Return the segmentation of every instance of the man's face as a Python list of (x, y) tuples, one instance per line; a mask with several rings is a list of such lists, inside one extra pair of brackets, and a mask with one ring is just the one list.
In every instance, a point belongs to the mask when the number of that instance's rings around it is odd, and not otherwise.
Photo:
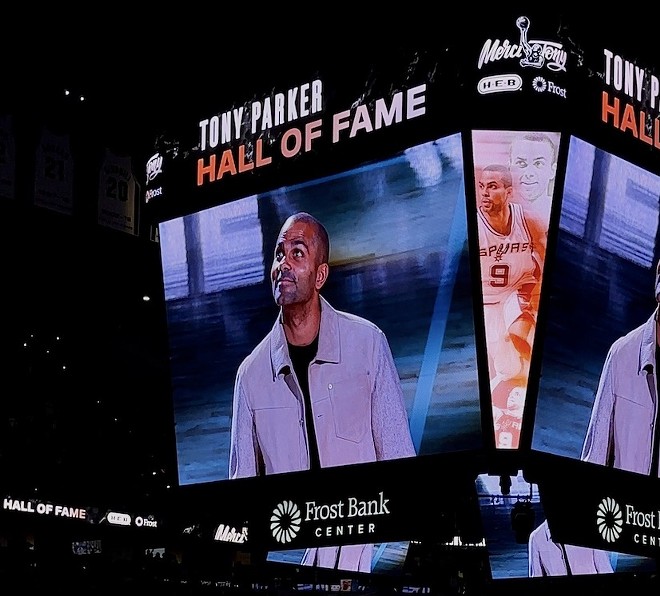
[(512, 415), (516, 415), (522, 417), (526, 395), (526, 390), (524, 387), (516, 386), (510, 392), (507, 399), (507, 408)]
[(556, 164), (554, 160), (553, 149), (548, 142), (521, 139), (512, 141), (510, 157), (510, 168), (513, 178), (514, 190), (524, 199), (533, 201), (544, 195), (550, 196), (553, 192), (549, 182), (554, 179), (556, 171)]
[(506, 186), (502, 180), (502, 174), (499, 172), (484, 170), (479, 181), (479, 189), (480, 205), (483, 211), (488, 214), (496, 214), (502, 212), (507, 202), (512, 189)]
[(315, 294), (315, 289), (321, 289), (316, 285), (317, 263), (317, 254), (316, 231), (313, 225), (306, 222), (292, 222), (288, 220), (281, 229), (275, 248), (274, 258), (271, 270), (271, 280), (274, 299), (279, 306), (284, 306), (309, 302)]

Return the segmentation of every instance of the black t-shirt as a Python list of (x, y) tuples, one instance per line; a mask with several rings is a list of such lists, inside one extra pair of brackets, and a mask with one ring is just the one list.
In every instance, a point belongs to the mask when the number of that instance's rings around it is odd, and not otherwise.
[(310, 469), (316, 469), (320, 468), (320, 462), (314, 425), (312, 417), (311, 399), (309, 390), (308, 367), (315, 357), (318, 349), (318, 334), (315, 339), (307, 346), (294, 346), (288, 342), (288, 349), (295, 373), (300, 385), (303, 394), (305, 410), (305, 421), (307, 433), (310, 459)]

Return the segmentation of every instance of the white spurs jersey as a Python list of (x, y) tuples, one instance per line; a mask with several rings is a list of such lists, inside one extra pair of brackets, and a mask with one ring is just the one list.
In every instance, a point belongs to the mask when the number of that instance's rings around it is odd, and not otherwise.
[(509, 203), (511, 218), (510, 233), (502, 234), (494, 230), (479, 208), (478, 213), (479, 245), (483, 298), (485, 305), (499, 302), (525, 284), (538, 281), (540, 266), (537, 255), (534, 249), (532, 237), (526, 222), (522, 205)]

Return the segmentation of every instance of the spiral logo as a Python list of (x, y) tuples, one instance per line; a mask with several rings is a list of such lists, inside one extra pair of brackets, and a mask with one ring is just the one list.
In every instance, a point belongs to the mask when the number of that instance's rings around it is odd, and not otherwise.
[(623, 525), (621, 508), (617, 502), (612, 497), (604, 497), (600, 503), (597, 510), (596, 521), (598, 530), (605, 541), (611, 543), (617, 540), (621, 534)]
[(301, 524), (301, 514), (297, 505), (291, 501), (285, 500), (276, 506), (270, 519), (270, 527), (272, 535), (278, 542), (285, 543), (291, 542), (299, 532)]
[(532, 82), (532, 86), (534, 90), (540, 93), (546, 91), (547, 87), (547, 83), (545, 79), (542, 76), (538, 76), (534, 78)]

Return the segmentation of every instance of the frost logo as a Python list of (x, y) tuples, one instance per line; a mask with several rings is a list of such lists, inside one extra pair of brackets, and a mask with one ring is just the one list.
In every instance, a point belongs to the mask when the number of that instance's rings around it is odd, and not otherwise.
[(623, 518), (621, 509), (618, 503), (610, 497), (604, 497), (600, 503), (597, 510), (596, 521), (599, 532), (604, 540), (611, 543), (616, 541), (621, 535), (623, 524)]
[(291, 542), (299, 532), (301, 524), (301, 514), (297, 505), (291, 501), (284, 501), (276, 506), (270, 519), (271, 522), (270, 527), (272, 535), (278, 542), (285, 543)]
[(545, 79), (545, 78), (538, 76), (533, 79), (532, 86), (534, 90), (540, 93), (542, 93), (546, 91), (547, 87), (547, 83)]

